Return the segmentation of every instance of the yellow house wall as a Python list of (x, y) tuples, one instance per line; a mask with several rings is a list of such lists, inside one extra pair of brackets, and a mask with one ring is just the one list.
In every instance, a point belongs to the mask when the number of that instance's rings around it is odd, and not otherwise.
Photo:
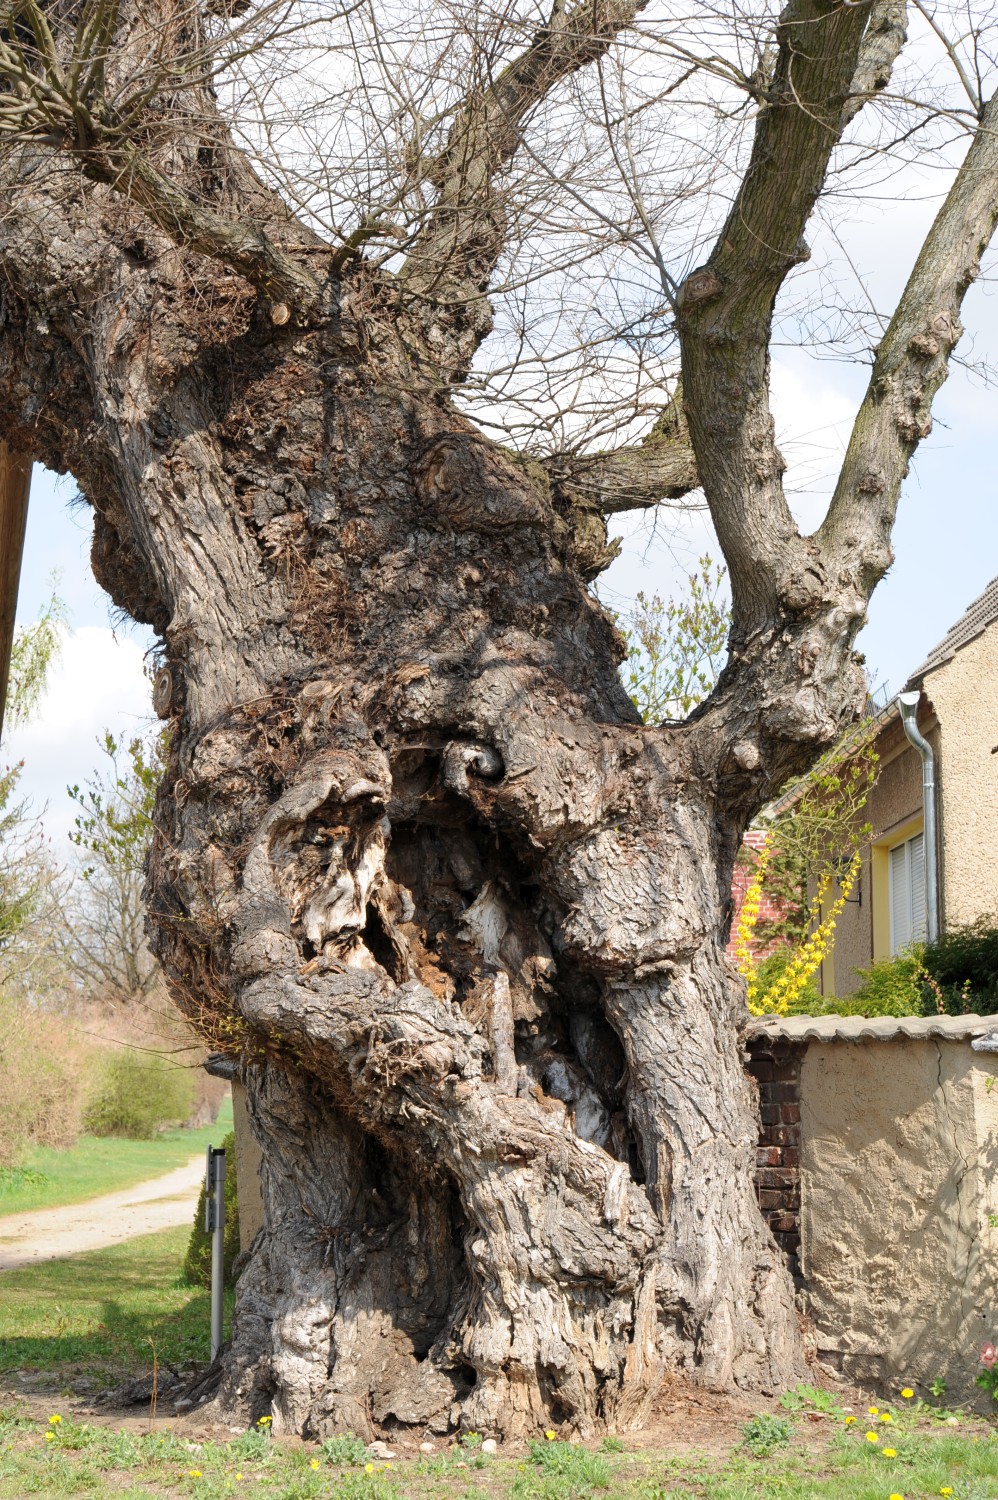
[(899, 1039), (895, 1041), (810, 1043), (801, 1071), (801, 1252), (808, 1310), (817, 1330), (819, 1350), (857, 1381), (926, 1387), (938, 1375), (948, 1381), (947, 1404), (990, 1408), (990, 1400), (974, 1385), (980, 1344), (994, 1334), (994, 1269), (998, 1237), (987, 1216), (998, 1208), (995, 1164), (998, 1159), (998, 1088), (989, 1087), (989, 1068), (998, 1074), (998, 1058), (973, 1053), (968, 1042)]
[(956, 652), (953, 658), (926, 676), (923, 688), (932, 701), (943, 731), (940, 767), (944, 929), (952, 929), (985, 914), (993, 919), (998, 915), (998, 755), (991, 752), (998, 743), (998, 622)]
[[(855, 970), (868, 966), (873, 958), (889, 957), (890, 943), (887, 849), (891, 844), (919, 830), (922, 816), (922, 773), (920, 757), (902, 733), (899, 716), (896, 723), (890, 720), (878, 738), (877, 749), (879, 760), (876, 779), (861, 819), (873, 827), (872, 846), (865, 846), (858, 886), (838, 919), (832, 956), (822, 965), (821, 984), (822, 994), (848, 997), (863, 982)], [(930, 709), (924, 708), (918, 724), (938, 755), (940, 734), (938, 721)]]

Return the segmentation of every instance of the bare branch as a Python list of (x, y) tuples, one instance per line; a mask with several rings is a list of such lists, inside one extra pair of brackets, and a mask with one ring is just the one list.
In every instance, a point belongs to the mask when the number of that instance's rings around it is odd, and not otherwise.
[(915, 0), (916, 7), (940, 42), (949, 58), (974, 111), (979, 113), (983, 103), (979, 83), (971, 80), (960, 58), (958, 48), (946, 34), (937, 21), (933, 12), (920, 0)]
[(461, 105), (443, 151), (432, 160), (421, 159), (414, 170), (435, 189), (436, 202), (409, 251), (400, 276), (409, 288), (452, 309), (459, 309), (466, 324), (475, 326), (476, 342), (487, 332), (490, 321), (485, 298), (489, 278), (505, 241), (505, 213), (494, 180), (519, 147), (524, 120), (560, 81), (601, 56), (617, 33), (630, 24), (648, 0), (583, 0), (567, 11), (556, 5), (549, 24), (539, 30), (526, 50), (484, 88), (473, 87)]
[(579, 455), (555, 455), (544, 463), (553, 481), (571, 500), (605, 516), (634, 509), (654, 507), (664, 502), (680, 500), (698, 486), (696, 463), (678, 396), (676, 401), (670, 403), (642, 443), (599, 453)]
[(854, 80), (868, 88), (869, 60), (862, 47), (870, 13), (864, 6), (833, 6), (825, 0), (792, 0), (781, 19), (774, 76), (763, 92), (751, 160), (729, 216), (708, 262), (687, 279), (680, 293), (679, 321), (688, 417), (700, 474), (731, 576), (736, 637), (752, 634), (780, 600), (793, 609), (806, 564), (782, 487), (783, 461), (777, 449), (768, 396), (769, 348), (774, 300), (790, 270), (810, 254), (801, 239), (854, 102)]
[(847, 453), (827, 516), (817, 535), (830, 569), (847, 572), (868, 593), (891, 563), (890, 534), (902, 482), (916, 446), (931, 430), (931, 401), (947, 375), (950, 356), (963, 331), (959, 319), (963, 298), (978, 274), (980, 259), (998, 225), (998, 95), (986, 105), (971, 146), (918, 257), (896, 311), (878, 347), (869, 388), (856, 419)]
[(311, 272), (273, 242), (263, 230), (212, 211), (195, 202), (184, 190), (156, 169), (141, 148), (126, 140), (112, 142), (105, 152), (91, 150), (80, 156), (84, 173), (94, 181), (104, 182), (136, 204), (177, 244), (215, 258), (239, 272), (274, 305), (274, 318), (287, 321), (279, 307), (303, 316), (313, 309), (322, 293), (320, 283)]

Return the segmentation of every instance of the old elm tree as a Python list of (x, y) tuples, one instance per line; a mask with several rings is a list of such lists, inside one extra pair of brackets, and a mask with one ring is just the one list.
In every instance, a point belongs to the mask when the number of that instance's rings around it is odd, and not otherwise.
[[(989, 34), (885, 0), (790, 0), (783, 12), (665, 0), (475, 0), (249, 0), (0, 0), (0, 434), (12, 456), (71, 473), (95, 515), (94, 570), (116, 605), (157, 632), (163, 648), (156, 702), (173, 731), (146, 884), (155, 949), (176, 997), (207, 1035), (237, 1058), (264, 1158), (265, 1224), (243, 1276), (219, 1402), (305, 1435), (392, 1423), (522, 1434), (555, 1424), (580, 1434), (641, 1423), (670, 1370), (719, 1388), (774, 1389), (802, 1372), (792, 1288), (752, 1194), (755, 1105), (742, 1065), (743, 988), (725, 955), (732, 862), (748, 819), (856, 717), (866, 686), (852, 647), (889, 550), (900, 486), (961, 332), (961, 306), (998, 215), (998, 105), (988, 96)], [(730, 658), (713, 693), (685, 722), (643, 726), (619, 683), (620, 637), (589, 586), (611, 558), (605, 516), (703, 493), (731, 581)], [(785, 337), (820, 337), (873, 366), (825, 521), (803, 536), (789, 511), (768, 396), (774, 316)], [(939, 167), (939, 211), (890, 317), (865, 316), (827, 275), (836, 226), (866, 191), (880, 197), (918, 152)]]

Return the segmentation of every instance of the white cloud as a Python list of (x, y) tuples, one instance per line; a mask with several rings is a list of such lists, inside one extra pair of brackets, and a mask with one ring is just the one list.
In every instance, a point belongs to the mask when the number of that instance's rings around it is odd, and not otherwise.
[(838, 388), (813, 361), (802, 361), (796, 366), (774, 358), (771, 379), (771, 402), (779, 447), (788, 466), (783, 485), (796, 521), (807, 533), (813, 531), (822, 521), (846, 449), (857, 407), (845, 390)]
[(64, 860), (69, 851), (68, 834), (73, 825), (74, 807), (66, 793), (66, 786), (84, 781), (107, 764), (96, 742), (105, 729), (130, 735), (143, 732), (151, 719), (150, 690), (143, 673), (143, 651), (135, 641), (115, 634), (110, 628), (89, 626), (65, 632), (60, 658), (52, 670), (49, 685), (37, 715), (30, 724), (4, 735), (2, 759), (6, 765), (21, 759), (25, 763), (18, 789), (41, 817), (57, 860)]

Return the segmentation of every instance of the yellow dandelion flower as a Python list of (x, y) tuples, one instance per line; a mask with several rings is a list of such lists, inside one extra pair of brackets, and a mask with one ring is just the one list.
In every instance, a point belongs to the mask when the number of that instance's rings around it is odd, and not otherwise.
[(889, 1423), (892, 1421), (892, 1417), (889, 1412), (885, 1412), (880, 1415), (880, 1421), (883, 1423)]
[(243, 1476), (241, 1472), (237, 1472), (234, 1478), (238, 1481), (243, 1481)]
[(318, 1470), (320, 1467), (320, 1462), (316, 1457), (311, 1459), (310, 1466), (312, 1470)]
[(855, 1423), (857, 1419), (854, 1415), (847, 1415), (844, 1420), (844, 1425), (850, 1425)]
[(910, 1388), (906, 1387), (901, 1390), (900, 1394), (903, 1399), (909, 1400), (913, 1398), (915, 1392)]
[(875, 1416), (879, 1415), (879, 1409), (875, 1406), (870, 1406), (868, 1409), (868, 1415)]
[(369, 1474), (374, 1474), (374, 1467), (373, 1463), (369, 1463), (365, 1465), (365, 1472)]
[(61, 1423), (63, 1419), (62, 1419), (61, 1415), (55, 1414), (49, 1417), (49, 1424), (57, 1424)]
[(47, 1431), (45, 1435), (46, 1441), (51, 1442), (55, 1441), (55, 1435), (52, 1431)]
[(881, 1450), (883, 1456), (889, 1459), (897, 1456), (897, 1450), (891, 1447), (886, 1447)]
[(941, 1496), (950, 1496), (954, 1493), (952, 1487), (948, 1486), (943, 1486), (939, 1492)]
[(196, 1469), (192, 1469), (188, 1471), (189, 1477), (198, 1478), (202, 1477), (202, 1471)]
[(876, 1432), (868, 1431), (865, 1435), (867, 1442), (875, 1444), (879, 1442), (879, 1436)]
[(889, 1496), (889, 1500), (904, 1500), (904, 1496), (896, 1492), (891, 1492), (893, 1493)]
[(546, 1430), (544, 1434), (547, 1441), (553, 1441), (556, 1439), (556, 1435), (555, 1431), (551, 1430)]
[(269, 1415), (259, 1417), (257, 1425), (261, 1427), (269, 1426), (272, 1422), (273, 1418)]

